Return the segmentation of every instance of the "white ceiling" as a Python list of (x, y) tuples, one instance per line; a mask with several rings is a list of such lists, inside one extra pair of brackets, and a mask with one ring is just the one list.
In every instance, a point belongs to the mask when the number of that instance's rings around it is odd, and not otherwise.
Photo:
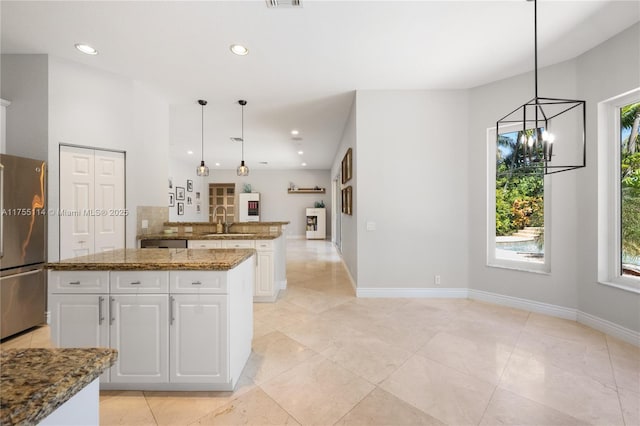
[[(236, 168), (240, 155), (240, 146), (228, 138), (240, 135), (240, 108), (236, 100), (245, 98), (245, 158), (250, 168), (299, 168), (302, 161), (308, 162), (308, 168), (327, 169), (331, 165), (356, 90), (377, 89), (465, 89), (533, 69), (533, 3), (522, 0), (494, 1), (304, 1), (300, 9), (268, 9), (264, 1), (237, 1), (108, 2), (86, 1), (59, 2), (1, 1), (1, 53), (45, 53), (113, 72), (149, 84), (165, 96), (172, 106), (172, 156), (197, 163), (200, 157), (200, 107), (195, 100), (205, 98), (205, 159), (210, 166), (219, 161), (222, 168)], [(640, 7), (638, 1), (541, 1), (538, 6), (541, 67), (577, 56), (640, 20)], [(89, 43), (100, 51), (98, 56), (83, 55), (72, 47), (79, 42)], [(231, 43), (242, 43), (250, 49), (249, 55), (239, 58), (228, 51)], [(289, 130), (299, 129), (302, 141), (293, 141)]]

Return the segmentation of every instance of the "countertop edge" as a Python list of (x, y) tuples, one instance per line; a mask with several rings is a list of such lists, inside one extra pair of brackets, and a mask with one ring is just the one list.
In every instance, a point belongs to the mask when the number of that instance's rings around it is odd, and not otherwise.
[(258, 233), (250, 235), (238, 234), (240, 235), (226, 234), (219, 234), (213, 235), (212, 233), (204, 234), (193, 233), (149, 234), (141, 234), (136, 236), (137, 240), (197, 240), (270, 240), (279, 238), (283, 234), (280, 232), (276, 233)]

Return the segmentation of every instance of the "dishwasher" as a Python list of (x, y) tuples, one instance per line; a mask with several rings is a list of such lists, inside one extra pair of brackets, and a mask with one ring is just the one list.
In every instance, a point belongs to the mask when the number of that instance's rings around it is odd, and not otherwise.
[(141, 248), (187, 248), (187, 240), (183, 239), (151, 239), (147, 240), (141, 240)]

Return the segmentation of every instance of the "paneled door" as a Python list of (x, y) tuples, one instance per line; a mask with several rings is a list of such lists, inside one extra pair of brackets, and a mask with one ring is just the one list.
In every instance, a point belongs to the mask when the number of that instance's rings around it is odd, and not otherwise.
[(65, 146), (60, 146), (60, 259), (84, 255), (125, 247), (125, 166), (124, 153)]

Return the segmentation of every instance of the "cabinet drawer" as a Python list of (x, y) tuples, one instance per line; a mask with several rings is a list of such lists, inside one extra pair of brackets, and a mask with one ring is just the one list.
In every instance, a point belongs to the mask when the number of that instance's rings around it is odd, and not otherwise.
[(255, 249), (258, 251), (273, 251), (274, 249), (274, 241), (272, 240), (256, 240), (255, 243)]
[(111, 271), (110, 278), (110, 291), (113, 293), (168, 293), (168, 271)]
[(254, 248), (254, 241), (252, 240), (225, 240), (227, 241), (223, 241), (223, 248)]
[(175, 293), (200, 293), (223, 294), (227, 294), (227, 271), (170, 271), (170, 292)]
[(49, 270), (49, 276), (48, 285), (51, 293), (107, 293), (109, 290), (109, 271), (57, 271)]
[(221, 248), (222, 246), (222, 241), (218, 240), (189, 240), (188, 243), (188, 248), (191, 249), (195, 249), (202, 248), (206, 249), (215, 248)]

